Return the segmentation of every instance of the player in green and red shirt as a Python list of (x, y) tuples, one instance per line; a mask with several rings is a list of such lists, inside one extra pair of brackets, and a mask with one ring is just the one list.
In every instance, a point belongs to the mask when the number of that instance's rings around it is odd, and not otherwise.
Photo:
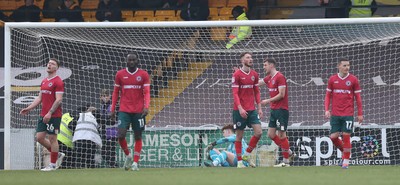
[[(126, 59), (127, 63), (127, 68), (120, 70), (116, 73), (115, 80), (114, 91), (112, 96), (111, 115), (113, 120), (115, 117), (115, 108), (121, 91), (121, 96), (118, 114), (118, 140), (120, 145), (126, 156), (125, 165), (124, 163), (125, 170), (138, 170), (138, 162), (140, 157), (140, 153), (142, 149), (142, 132), (145, 127), (145, 116), (149, 113), (150, 99), (150, 80), (147, 72), (137, 67), (139, 62), (138, 60), (138, 56), (134, 54), (129, 54)], [(126, 133), (130, 126), (131, 125), (134, 132), (135, 141), (133, 161), (128, 148), (126, 138)]]
[[(289, 166), (289, 158), (294, 156), (294, 153), (290, 149), (289, 141), (286, 134), (288, 123), (289, 116), (288, 99), (288, 88), (286, 79), (284, 75), (276, 69), (276, 61), (273, 59), (266, 59), (264, 62), (264, 69), (267, 75), (265, 78), (259, 81), (259, 86), (266, 85), (268, 89), (270, 97), (269, 99), (262, 100), (261, 103), (264, 106), (270, 103), (270, 119), (268, 127), (268, 136), (281, 148), (283, 157), (283, 162), (274, 167), (285, 167)], [(278, 129), (278, 135), (275, 133)]]
[[(242, 53), (240, 57), (242, 67), (234, 72), (232, 80), (232, 88), (234, 101), (233, 114), (233, 122), (237, 128), (236, 135), (235, 147), (238, 161), (237, 167), (242, 168), (246, 167), (243, 163), (242, 159), (249, 162), (249, 158), (252, 151), (256, 146), (259, 140), (262, 135), (262, 131), (260, 119), (263, 115), (260, 102), (260, 92), (258, 87), (258, 83), (259, 77), (257, 72), (251, 69), (253, 62), (252, 56), (249, 52)], [(252, 137), (244, 155), (242, 156), (242, 141), (244, 130), (247, 126), (253, 128), (254, 134)], [(254, 107), (257, 102), (258, 110)]]
[[(350, 65), (349, 60), (345, 59), (340, 59), (338, 65), (339, 73), (331, 76), (328, 81), (328, 85), (326, 90), (325, 105), (325, 116), (328, 120), (330, 118), (331, 129), (331, 133), (330, 137), (332, 141), (337, 148), (343, 152), (342, 161), (342, 169), (348, 169), (349, 164), (349, 160), (352, 148), (350, 138), (354, 125), (354, 97), (357, 103), (358, 113), (357, 117), (360, 124), (363, 120), (362, 103), (360, 92), (361, 94), (361, 89), (357, 77), (349, 73)], [(342, 136), (343, 140), (339, 139), (340, 132), (342, 132)], [(332, 106), (330, 111), (329, 107), (332, 99)]]
[[(62, 113), (61, 105), (63, 97), (64, 91), (64, 84), (62, 80), (56, 73), (59, 68), (60, 64), (58, 60), (54, 59), (50, 59), (47, 65), (47, 69), (48, 77), (42, 80), (40, 91), (38, 97), (27, 107), (21, 110), (19, 114), (25, 115), (27, 114), (41, 103), (42, 108), (36, 130), (36, 138), (39, 143), (47, 149), (50, 153), (50, 164), (46, 167), (40, 170), (45, 171), (49, 171), (56, 170), (62, 162), (62, 158), (66, 155), (60, 152), (59, 151), (59, 147), (57, 139), (57, 135), (59, 131), (61, 121)], [(45, 138), (48, 133), (48, 139)]]

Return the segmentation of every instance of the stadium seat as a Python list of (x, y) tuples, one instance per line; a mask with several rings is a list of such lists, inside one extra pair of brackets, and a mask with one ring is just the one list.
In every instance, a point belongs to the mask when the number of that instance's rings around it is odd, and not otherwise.
[(226, 20), (234, 20), (233, 17), (227, 16), (218, 16), (214, 17), (211, 17), (211, 20), (215, 21)]
[(43, 18), (42, 17), (41, 22), (55, 22), (55, 19), (53, 18)]
[(248, 7), (247, 2), (247, 0), (228, 0), (227, 7), (243, 6), (247, 8)]
[(7, 16), (9, 16), (14, 12), (10, 11), (5, 11), (3, 13)]
[(98, 8), (98, 3), (99, 3), (98, 1), (88, 0), (84, 0), (81, 5), (81, 9), (87, 9), (94, 10)]
[(161, 16), (162, 17), (166, 17), (170, 16), (171, 17), (175, 17), (175, 10), (156, 10), (155, 15), (155, 17)]
[(155, 17), (150, 17), (140, 16), (137, 16), (128, 18), (127, 19), (126, 21), (133, 22), (144, 22), (151, 21), (155, 21)]
[(219, 14), (221, 16), (227, 16), (231, 17), (232, 15), (232, 7), (223, 7), (225, 8), (221, 8)]
[(226, 35), (228, 32), (227, 28), (221, 27), (214, 27), (212, 28), (211, 29), (211, 33), (210, 31), (211, 38), (212, 40), (217, 41), (222, 41), (227, 40)]
[(97, 22), (97, 21), (96, 17), (92, 17), (90, 18), (84, 18), (84, 21), (87, 22)]
[(137, 17), (137, 16), (142, 17), (154, 17), (154, 11), (150, 10), (145, 10), (147, 11), (135, 11), (135, 12), (134, 16)]
[(133, 11), (129, 10), (130, 11), (124, 11), (120, 12), (122, 13), (122, 17), (124, 21), (125, 20), (130, 17), (133, 17)]
[(42, 9), (43, 9), (44, 3), (45, 0), (35, 0), (34, 3), (35, 5)]
[(24, 5), (25, 5), (25, 0), (16, 0), (14, 1), (15, 5), (15, 9), (16, 9)]
[(217, 8), (209, 8), (210, 14), (209, 15), (210, 17), (214, 17), (219, 15), (219, 9)]
[(227, 1), (228, 0), (209, 0), (208, 3), (208, 4), (210, 8), (213, 7), (219, 8), (222, 7), (226, 7)]
[(82, 11), (82, 15), (84, 18), (85, 21), (87, 18), (95, 18), (95, 16), (96, 12), (94, 11)]
[(0, 9), (5, 10), (15, 10), (16, 8), (16, 6), (15, 1), (10, 1), (0, 0), (0, 7), (1, 7)]
[(154, 16), (154, 21), (177, 21), (178, 20), (177, 17), (173, 16), (156, 16), (155, 18)]

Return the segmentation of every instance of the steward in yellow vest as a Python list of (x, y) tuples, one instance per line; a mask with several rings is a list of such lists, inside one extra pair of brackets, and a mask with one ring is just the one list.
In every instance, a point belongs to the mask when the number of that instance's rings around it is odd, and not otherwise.
[(66, 113), (62, 115), (62, 116), (59, 133), (58, 132), (57, 138), (59, 145), (60, 152), (64, 153), (65, 155), (61, 164), (60, 165), (61, 168), (68, 169), (75, 168), (75, 160), (73, 156), (73, 141), (72, 143), (73, 135), (73, 129), (76, 122), (74, 119), (74, 114), (71, 115), (70, 113)]
[(349, 16), (349, 18), (359, 18), (372, 17), (372, 16), (375, 12), (377, 8), (372, 8), (369, 6), (376, 6), (376, 4), (375, 0), (351, 0), (352, 6), (366, 6), (365, 8), (361, 7), (360, 8), (356, 7), (350, 9)]
[(74, 118), (72, 117), (71, 117), (70, 113), (66, 113), (62, 115), (62, 117), (60, 127), (60, 131), (58, 135), (57, 136), (58, 141), (59, 141), (65, 145), (70, 148), (73, 148), (73, 141), (72, 143), (73, 135), (73, 130), (68, 127), (71, 122), (72, 122)]
[[(241, 41), (250, 37), (252, 33), (252, 28), (249, 26), (237, 26), (236, 28), (235, 26), (229, 36), (229, 41), (226, 45), (226, 48), (229, 49), (234, 45)], [(232, 9), (232, 13), (233, 17), (237, 20), (248, 20), (244, 11), (244, 7), (240, 6), (237, 6)]]

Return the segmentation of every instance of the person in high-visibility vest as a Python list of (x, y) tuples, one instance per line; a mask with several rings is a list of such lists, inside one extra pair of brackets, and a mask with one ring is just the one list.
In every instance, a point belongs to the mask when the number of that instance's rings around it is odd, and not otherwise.
[(72, 143), (73, 135), (73, 128), (72, 130), (73, 125), (72, 123), (74, 119), (72, 115), (69, 113), (64, 113), (62, 116), (61, 121), (59, 135), (58, 133), (57, 138), (59, 145), (60, 151), (62, 151), (65, 155), (65, 157), (61, 165), (62, 168), (74, 168), (73, 161), (73, 141)]
[(99, 117), (98, 113), (96, 112), (96, 108), (87, 105), (86, 107), (82, 107), (81, 110), (87, 108), (86, 110), (79, 113), (79, 117), (76, 122), (76, 126), (74, 132), (73, 139), (76, 164), (76, 168), (95, 168), (96, 164), (95, 156), (98, 148), (102, 148), (102, 142), (98, 130), (100, 126), (97, 120)]
[[(251, 37), (252, 31), (252, 30), (251, 26), (237, 26), (232, 29), (232, 31), (229, 36), (229, 41), (226, 45), (226, 49), (229, 49), (234, 45), (241, 41)], [(244, 7), (240, 6), (237, 6), (232, 9), (232, 13), (233, 17), (237, 20), (248, 20), (248, 19), (244, 10)]]
[[(377, 5), (375, 1), (376, 0), (351, 0), (352, 5), (354, 8), (351, 8), (349, 12), (349, 18), (361, 18), (370, 17), (374, 14), (377, 9), (376, 7), (371, 8), (373, 7), (370, 6), (375, 6)], [(353, 6), (366, 6), (364, 7), (355, 7)]]

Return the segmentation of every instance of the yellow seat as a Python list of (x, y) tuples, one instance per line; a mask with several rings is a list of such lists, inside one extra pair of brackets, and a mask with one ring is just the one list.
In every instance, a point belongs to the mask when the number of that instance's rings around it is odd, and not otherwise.
[(208, 4), (210, 8), (212, 7), (216, 7), (218, 8), (222, 7), (226, 7), (227, 1), (228, 0), (209, 0), (208, 3)]
[(158, 17), (158, 16), (165, 17), (169, 16), (174, 17), (175, 17), (175, 10), (158, 10), (155, 12), (155, 16)]
[(135, 11), (135, 12), (134, 16), (137, 17), (135, 16), (146, 17), (154, 17), (154, 11), (148, 10), (144, 11)]
[(160, 16), (156, 16), (154, 19), (154, 21), (168, 21), (166, 20), (170, 17)]
[(211, 20), (215, 21), (228, 20), (232, 20), (234, 19), (228, 16), (217, 16), (215, 17), (211, 17)]
[(156, 16), (155, 18), (154, 16), (154, 21), (178, 21), (178, 17), (172, 16)]
[(81, 9), (89, 9), (93, 10), (96, 9), (97, 11), (98, 5), (99, 2), (97, 1), (84, 0), (81, 5), (81, 7), (80, 5)]
[(55, 19), (53, 18), (43, 18), (42, 17), (41, 22), (55, 22)]
[(227, 40), (226, 35), (228, 31), (228, 29), (224, 27), (214, 27), (212, 28), (211, 29), (211, 33), (210, 31), (211, 38), (212, 40), (217, 41), (222, 41)]
[(19, 8), (20, 7), (25, 5), (25, 0), (16, 0), (14, 1), (15, 5), (15, 9)]
[(34, 3), (35, 5), (42, 9), (43, 9), (44, 3), (45, 0), (35, 0)]
[(209, 8), (210, 13), (209, 16), (212, 17), (220, 15), (219, 14), (219, 9), (217, 8)]
[(130, 18), (128, 17), (133, 17), (133, 12), (131, 11), (123, 11), (121, 12), (122, 14), (122, 18), (125, 19)]
[(154, 21), (155, 19), (155, 17), (150, 17), (140, 16), (137, 16), (133, 17), (127, 18), (127, 21), (132, 22), (141, 22)]
[(228, 0), (227, 7), (243, 6), (247, 8), (248, 7), (247, 2), (247, 0)]
[(82, 17), (83, 15), (84, 19), (89, 18), (95, 18), (95, 13), (97, 12), (91, 11), (82, 11)]
[(9, 16), (14, 12), (10, 11), (7, 11), (3, 12), (6, 16)]
[(84, 18), (84, 21), (87, 22), (97, 22), (97, 19), (94, 17), (90, 17), (92, 18)]
[(231, 17), (232, 15), (232, 9), (234, 8), (230, 7), (223, 7), (225, 8), (221, 8), (219, 14), (221, 16), (227, 16)]
[(15, 10), (16, 8), (16, 6), (15, 1), (7, 1), (1, 0), (0, 3), (0, 7), (1, 7), (0, 9), (5, 10)]

